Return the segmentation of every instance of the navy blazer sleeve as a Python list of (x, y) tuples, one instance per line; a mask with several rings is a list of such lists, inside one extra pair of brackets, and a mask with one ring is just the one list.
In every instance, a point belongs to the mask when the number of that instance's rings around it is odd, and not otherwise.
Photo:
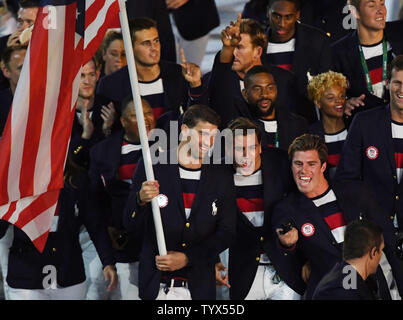
[[(102, 219), (94, 210), (90, 210), (89, 206), (92, 202), (84, 200), (84, 210), (80, 210), (80, 215), (84, 225), (89, 233), (90, 237), (94, 244), (98, 254), (103, 266), (104, 267), (108, 265), (114, 265), (116, 261), (115, 262), (114, 253), (111, 241), (108, 233), (106, 225)], [(84, 197), (89, 194), (86, 191)]]
[(145, 226), (145, 217), (147, 213), (147, 207), (151, 207), (151, 203), (142, 206), (137, 203), (137, 194), (140, 190), (143, 182), (146, 181), (145, 169), (144, 164), (143, 158), (140, 158), (136, 167), (134, 175), (133, 175), (131, 188), (126, 204), (123, 216), (123, 225), (126, 230), (130, 232), (136, 233), (141, 231)]
[(342, 150), (339, 164), (337, 168), (335, 177), (336, 179), (351, 180), (360, 180), (362, 175), (362, 157), (361, 159), (362, 151), (362, 141), (360, 125), (360, 121), (361, 115), (357, 114), (352, 123), (348, 131), (347, 137)]

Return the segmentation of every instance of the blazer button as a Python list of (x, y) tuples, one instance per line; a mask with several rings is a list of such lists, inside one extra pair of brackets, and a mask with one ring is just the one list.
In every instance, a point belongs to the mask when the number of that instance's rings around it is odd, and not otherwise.
[(134, 210), (131, 216), (133, 219), (135, 217), (136, 213)]
[(397, 178), (396, 174), (395, 176), (394, 174), (393, 179), (396, 180)]
[(52, 248), (52, 251), (55, 252), (57, 251), (56, 248)]
[(190, 227), (190, 223), (188, 222), (185, 224), (186, 228), (189, 228)]
[(182, 243), (182, 247), (186, 247), (186, 243)]
[(399, 200), (399, 196), (397, 194), (395, 198), (397, 200)]
[(390, 216), (390, 220), (394, 220), (394, 216)]
[(260, 237), (260, 241), (263, 242), (264, 241), (264, 237), (262, 237), (264, 236)]
[(325, 34), (329, 37), (331, 37), (331, 34), (332, 33), (328, 32)]
[(79, 147), (78, 146), (76, 150), (74, 150), (74, 154), (78, 154), (76, 153), (80, 152), (80, 150), (84, 147), (80, 146)]
[(333, 240), (332, 245), (336, 245), (336, 241), (335, 243)]
[(256, 257), (256, 261), (259, 262), (260, 261), (260, 257)]
[(284, 252), (284, 256), (287, 256), (289, 254), (285, 253)]

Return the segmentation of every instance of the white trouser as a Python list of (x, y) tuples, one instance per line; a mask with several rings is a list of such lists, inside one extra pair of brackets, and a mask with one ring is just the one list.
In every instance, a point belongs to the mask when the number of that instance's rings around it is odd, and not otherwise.
[[(107, 289), (108, 283), (104, 281), (103, 266), (94, 245), (89, 236), (87, 231), (85, 229), (80, 232), (80, 242), (83, 252), (83, 257), (87, 282), (87, 289), (86, 300), (139, 300), (138, 289), (138, 262), (132, 263), (116, 263), (116, 267), (118, 276), (118, 284), (115, 290), (108, 292)], [(129, 282), (130, 278), (135, 279)]]
[(275, 280), (276, 271), (272, 265), (259, 265), (256, 274), (254, 281), (247, 296), (244, 300), (300, 300), (300, 295), (294, 291), (282, 280), (278, 281)]
[(9, 287), (9, 299), (12, 300), (84, 300), (86, 291), (86, 285), (85, 281), (79, 284), (67, 287), (62, 288), (36, 289), (21, 289), (13, 288)]
[(9, 249), (13, 241), (13, 237), (14, 233), (13, 226), (10, 225), (7, 230), (5, 234), (0, 240), (0, 265), (2, 277), (4, 294), (4, 299), (8, 300), (9, 299), (8, 295), (8, 291), (9, 287), (6, 281), (8, 267)]
[(173, 287), (174, 280), (171, 280), (171, 284), (167, 291), (167, 287), (166, 284), (160, 284), (159, 294), (158, 295), (156, 299), (157, 300), (192, 300), (190, 292), (186, 285), (186, 287)]
[[(216, 299), (219, 300), (229, 300), (229, 289), (227, 286), (223, 286), (221, 287), (216, 287)], [(224, 272), (222, 272), (223, 274), (228, 273), (229, 257), (229, 249), (227, 249), (222, 252), (219, 255), (221, 263), (228, 269)]]
[(176, 54), (178, 64), (181, 64), (181, 56), (180, 49), (184, 49), (186, 61), (196, 64), (201, 68), (203, 59), (206, 52), (207, 43), (208, 45), (209, 34), (203, 36), (199, 38), (189, 41), (184, 39), (180, 34), (176, 26), (172, 14), (170, 16), (173, 32), (175, 36)]

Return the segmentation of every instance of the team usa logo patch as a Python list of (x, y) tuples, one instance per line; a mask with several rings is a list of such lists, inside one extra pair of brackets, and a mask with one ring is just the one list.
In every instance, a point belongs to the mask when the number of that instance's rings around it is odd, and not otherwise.
[(378, 157), (379, 153), (378, 149), (374, 146), (371, 146), (366, 149), (366, 155), (370, 160), (374, 160)]
[(168, 198), (167, 196), (163, 194), (159, 194), (157, 197), (158, 204), (160, 208), (163, 208), (167, 206), (168, 204)]
[(302, 234), (307, 237), (311, 237), (315, 232), (315, 227), (310, 223), (306, 223), (302, 225), (301, 230)]

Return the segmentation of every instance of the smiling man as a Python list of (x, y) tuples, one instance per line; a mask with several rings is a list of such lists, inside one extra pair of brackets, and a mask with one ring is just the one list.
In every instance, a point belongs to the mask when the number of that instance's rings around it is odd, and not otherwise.
[(255, 66), (264, 65), (274, 77), (277, 84), (277, 98), (278, 102), (281, 106), (290, 110), (297, 110), (298, 102), (296, 90), (296, 80), (294, 75), (288, 71), (270, 64), (265, 57), (265, 52), (267, 45), (267, 36), (262, 26), (252, 19), (241, 19), (240, 13), (236, 22), (233, 22), (221, 32), (222, 50), (216, 55), (209, 83), (209, 88), (211, 105), (220, 115), (222, 119), (223, 128), (232, 120), (238, 117), (240, 114), (234, 114), (233, 109), (229, 103), (234, 97), (238, 98), (242, 98), (242, 91), (244, 88), (244, 78), (247, 72)]
[(359, 114), (355, 117), (350, 127), (336, 174), (336, 178), (358, 180), (364, 181), (377, 196), (376, 199), (387, 211), (384, 223), (380, 225), (383, 230), (386, 242), (395, 242), (395, 231), (401, 231), (403, 224), (403, 208), (401, 203), (403, 195), (402, 183), (403, 153), (402, 143), (403, 139), (403, 55), (399, 55), (391, 62), (387, 76), (387, 84), (390, 100), (390, 104), (369, 110)]
[[(118, 290), (108, 294), (104, 281), (94, 281), (101, 278), (102, 268), (99, 257), (87, 250), (85, 254), (85, 260), (87, 264), (90, 277), (89, 282), (90, 287), (87, 294), (88, 299), (134, 300), (138, 299), (138, 282), (130, 283), (129, 278), (130, 272), (138, 272), (139, 254), (143, 233), (135, 234), (127, 232), (122, 225), (124, 207), (130, 191), (131, 180), (138, 162), (142, 154), (136, 115), (132, 96), (127, 96), (122, 103), (122, 115), (120, 119), (123, 129), (112, 134), (104, 140), (95, 145), (91, 150), (91, 160), (89, 174), (91, 181), (91, 190), (90, 209), (102, 219), (108, 227), (109, 235), (113, 245), (117, 271), (119, 279)], [(146, 100), (142, 98), (142, 106), (147, 134), (155, 127), (155, 119), (151, 107)]]
[(348, 100), (347, 100), (345, 113), (348, 115), (353, 115), (358, 111), (375, 107), (388, 102), (389, 98), (385, 89), (387, 66), (392, 60), (394, 56), (403, 53), (403, 44), (402, 40), (403, 20), (386, 22), (386, 12), (385, 0), (350, 0), (349, 4), (353, 6), (353, 12), (357, 21), (357, 30), (351, 33), (333, 44), (334, 64), (334, 71), (340, 72), (346, 76), (350, 85), (347, 91)]
[(288, 111), (277, 103), (277, 85), (271, 73), (263, 66), (255, 66), (248, 71), (244, 79), (245, 87), (242, 92), (244, 100), (239, 100), (235, 101), (235, 108), (241, 115), (246, 117), (256, 123), (263, 133), (262, 138), (262, 148), (274, 147), (287, 150), (293, 139), (298, 136), (308, 131), (308, 126), (306, 120), (302, 117)]
[[(172, 111), (175, 113), (174, 117), (178, 117), (180, 112), (185, 110), (191, 100), (193, 102), (202, 97), (204, 91), (201, 85), (201, 72), (199, 66), (186, 61), (184, 56), (181, 65), (167, 61), (161, 60), (161, 44), (156, 22), (148, 18), (136, 18), (130, 21), (130, 27), (133, 50), (139, 84), (139, 89), (141, 97), (147, 100), (151, 106), (156, 120), (165, 112)], [(112, 101), (116, 107), (118, 115), (120, 116), (120, 104), (124, 97), (131, 94), (131, 90), (128, 67), (126, 66), (102, 78), (97, 89), (97, 95), (101, 104), (106, 105)]]
[[(213, 145), (219, 122), (219, 116), (211, 108), (201, 105), (193, 105), (184, 113), (181, 129), (183, 139), (179, 145), (167, 151), (168, 163), (158, 163), (153, 166), (156, 181), (146, 181), (143, 161), (140, 160), (132, 180), (133, 184), (127, 202), (123, 220), (124, 227), (133, 233), (144, 232), (138, 277), (140, 298), (150, 300), (214, 300), (216, 296), (215, 285), (215, 264), (218, 254), (229, 247), (235, 235), (236, 215), (235, 189), (231, 170), (222, 165), (217, 165), (205, 160), (211, 158), (208, 152)], [(158, 253), (154, 226), (150, 203), (155, 196), (158, 200), (166, 244), (167, 254), (162, 256)]]
[[(272, 219), (274, 231), (277, 235), (285, 253), (297, 254), (305, 264), (300, 275), (307, 283), (307, 287), (304, 297), (310, 300), (316, 287), (325, 274), (331, 270), (335, 264), (342, 260), (342, 249), (346, 225), (350, 222), (364, 217), (381, 226), (386, 218), (382, 217), (383, 209), (375, 202), (372, 194), (361, 181), (333, 181), (330, 185), (324, 175), (328, 153), (325, 142), (318, 135), (306, 134), (295, 139), (289, 149), (289, 156), (293, 177), (299, 192), (292, 193), (285, 199), (278, 204), (274, 210)], [(393, 253), (393, 245), (389, 242), (385, 246), (385, 254), (382, 258), (382, 269), (378, 269), (377, 276), (379, 283), (379, 293), (382, 299), (388, 299), (395, 298), (395, 278), (397, 283), (401, 283), (402, 276), (401, 265)], [(284, 234), (283, 224), (288, 221), (292, 221), (293, 228)], [(387, 282), (390, 276), (391, 282)]]
[(233, 152), (234, 158), (234, 181), (238, 205), (237, 232), (234, 243), (229, 250), (229, 272), (230, 296), (232, 300), (298, 300), (301, 296), (295, 292), (299, 290), (303, 293), (304, 283), (287, 282), (294, 279), (293, 274), (296, 269), (295, 257), (282, 255), (277, 249), (276, 238), (271, 237), (271, 217), (273, 206), (293, 187), (289, 169), (286, 152), (278, 149), (261, 149), (261, 133), (258, 127), (250, 120), (240, 117), (230, 122), (228, 127), (231, 131), (234, 143), (227, 146), (227, 152)]
[(300, 0), (270, 0), (267, 8), (270, 21), (270, 26), (267, 31), (268, 39), (267, 56), (270, 63), (287, 70), (291, 70), (296, 76), (297, 80), (298, 94), (300, 101), (300, 108), (297, 112), (302, 115), (311, 123), (318, 119), (314, 106), (307, 96), (306, 89), (308, 81), (308, 72), (312, 75), (329, 71), (332, 67), (332, 57), (329, 37), (322, 31), (314, 27), (303, 24), (298, 22), (300, 15)]

